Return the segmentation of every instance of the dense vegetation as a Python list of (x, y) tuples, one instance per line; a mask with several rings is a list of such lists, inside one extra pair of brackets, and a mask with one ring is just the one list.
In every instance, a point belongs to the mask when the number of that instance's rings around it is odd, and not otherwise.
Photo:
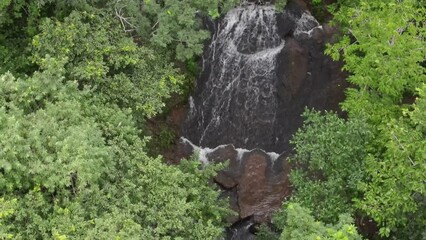
[[(166, 165), (161, 156), (155, 157), (149, 154), (145, 120), (164, 111), (166, 99), (188, 87), (188, 71), (181, 71), (202, 52), (203, 41), (209, 38), (209, 33), (201, 27), (203, 17), (217, 18), (240, 1), (236, 0), (85, 0), (73, 1), (51, 0), (0, 0), (0, 239), (216, 239), (222, 236), (226, 216), (231, 213), (225, 200), (218, 200), (219, 194), (208, 182), (221, 165), (200, 166), (197, 160), (183, 160), (179, 166)], [(313, 0), (314, 9), (327, 8), (333, 13), (334, 21), (344, 33), (339, 41), (327, 47), (326, 52), (335, 59), (343, 59), (352, 87), (347, 90), (347, 97), (341, 106), (349, 115), (344, 119), (333, 113), (307, 110), (305, 124), (292, 139), (296, 153), (291, 159), (298, 167), (290, 173), (295, 192), (292, 198), (274, 218), (272, 231), (265, 226), (259, 234), (259, 239), (362, 239), (354, 223), (362, 224), (363, 219), (371, 219), (378, 225), (380, 237), (392, 239), (426, 239), (426, 88), (425, 65), (426, 12), (423, 0), (350, 0), (340, 0), (331, 5)]]
[(316, 221), (309, 209), (302, 207), (300, 204), (291, 202), (285, 205), (283, 209), (277, 213), (274, 222), (276, 228), (280, 233), (269, 231), (265, 228), (260, 231), (257, 237), (261, 240), (285, 240), (289, 239), (294, 240), (315, 240), (319, 239), (330, 240), (360, 240), (362, 239), (361, 235), (357, 232), (356, 228), (353, 223), (353, 220), (349, 214), (344, 214), (338, 215), (339, 219), (334, 225), (328, 224), (327, 225), (320, 221)]
[(0, 239), (215, 239), (222, 235), (225, 224), (224, 218), (230, 213), (225, 200), (218, 200), (219, 193), (209, 185), (209, 180), (221, 166), (201, 166), (197, 160), (183, 160), (179, 166), (164, 165), (162, 158), (148, 156), (145, 119), (158, 114), (164, 107), (166, 99), (181, 89), (185, 78), (173, 59), (188, 59), (201, 52), (202, 41), (209, 37), (201, 27), (201, 20), (192, 14), (199, 10), (200, 17), (209, 15), (218, 16), (220, 9), (229, 9), (231, 1), (61, 1), (48, 1), (2, 0), (0, 4), (0, 56), (0, 193)]
[[(424, 1), (407, 0), (403, 1), (367, 1), (363, 0), (353, 1), (342, 0), (328, 6), (334, 16), (333, 23), (338, 24), (345, 34), (338, 42), (327, 47), (326, 52), (336, 60), (344, 59), (344, 69), (350, 73), (348, 80), (353, 86), (347, 90), (347, 98), (341, 105), (343, 110), (349, 113), (347, 119), (339, 118), (335, 113), (307, 111), (305, 124), (292, 139), (296, 153), (292, 159), (300, 167), (291, 172), (291, 180), (296, 190), (291, 201), (300, 204), (303, 208), (298, 210), (301, 215), (306, 214), (305, 207), (311, 210), (314, 217), (329, 224), (340, 224), (338, 216), (347, 213), (359, 219), (361, 225), (370, 218), (379, 226), (379, 237), (394, 239), (426, 239), (426, 233), (426, 103), (426, 78), (425, 71), (426, 51), (425, 47), (426, 29), (426, 11)], [(284, 230), (281, 236), (287, 236), (280, 239), (304, 239), (288, 235), (287, 228), (293, 229), (292, 220), (280, 224), (279, 219), (290, 217), (291, 211), (277, 214), (277, 227)], [(330, 239), (318, 232), (318, 239)], [(314, 235), (305, 235), (307, 239), (317, 239)], [(348, 235), (338, 239), (357, 239)], [(325, 4), (320, 1), (313, 1), (318, 5)], [(297, 234), (302, 234), (305, 228), (301, 228)]]

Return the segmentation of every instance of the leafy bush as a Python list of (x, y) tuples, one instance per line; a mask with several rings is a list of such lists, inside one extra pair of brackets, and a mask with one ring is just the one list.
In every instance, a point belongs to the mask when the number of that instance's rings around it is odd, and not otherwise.
[(323, 222), (317, 221), (311, 216), (311, 211), (306, 208), (301, 207), (298, 203), (290, 202), (274, 216), (273, 221), (274, 225), (280, 231), (279, 236), (275, 235), (266, 228), (263, 228), (259, 234), (259, 240), (271, 240), (275, 239), (284, 240), (317, 240), (321, 239), (328, 240), (361, 240), (362, 238), (357, 232), (356, 228), (353, 224), (353, 221), (348, 214), (339, 215), (339, 220), (335, 225), (325, 224)]
[[(357, 1), (338, 1), (339, 6), (334, 13), (335, 21), (344, 27), (343, 31), (347, 33), (339, 42), (330, 46), (326, 52), (336, 59), (343, 57), (345, 62), (344, 69), (351, 73), (348, 79), (355, 86), (347, 90), (347, 98), (342, 104), (343, 109), (348, 111), (350, 119), (364, 116), (371, 129), (377, 130), (373, 139), (368, 145), (369, 149), (364, 161), (368, 180), (359, 186), (364, 195), (356, 200), (356, 207), (364, 211), (379, 224), (381, 236), (389, 236), (393, 233), (408, 232), (403, 229), (420, 219), (412, 217), (425, 212), (423, 201), (426, 186), (424, 183), (426, 172), (424, 167), (425, 131), (422, 126), (424, 121), (418, 118), (424, 110), (421, 103), (425, 97), (422, 93), (426, 79), (424, 62), (426, 51), (425, 47), (426, 32), (424, 26), (426, 13), (421, 1), (414, 0), (404, 1), (370, 1), (361, 0)], [(421, 227), (402, 238), (407, 239), (414, 235), (420, 236), (425, 227)]]
[(340, 118), (335, 114), (331, 113), (322, 114), (318, 112), (307, 110), (303, 115), (306, 119), (303, 126), (294, 136), (291, 142), (294, 146), (296, 154), (290, 160), (302, 167), (291, 172), (290, 179), (295, 189), (294, 199), (302, 205), (313, 210), (315, 217), (323, 221), (330, 222), (336, 222), (338, 216), (342, 213), (354, 213), (355, 209), (353, 205), (352, 199), (357, 197), (361, 194), (358, 189), (358, 185), (366, 181), (367, 177), (365, 171), (366, 167), (364, 161), (368, 153), (368, 145), (371, 141), (373, 136), (373, 132), (365, 121), (366, 120), (353, 118), (347, 121)]
[(65, 80), (78, 81), (80, 88), (88, 88), (96, 92), (97, 97), (106, 102), (114, 103), (121, 108), (130, 108), (140, 119), (146, 116), (150, 117), (161, 111), (164, 106), (164, 99), (170, 97), (172, 92), (177, 92), (183, 81), (183, 76), (177, 73), (168, 60), (166, 56), (158, 54), (145, 47), (139, 46), (121, 30), (118, 24), (110, 15), (100, 11), (89, 13), (73, 12), (61, 22), (48, 19), (40, 26), (41, 33), (35, 36), (32, 42), (33, 48), (33, 61), (40, 66), (48, 55), (57, 59), (65, 59)]
[[(2, 217), (2, 224), (8, 226), (8, 234), (12, 234), (16, 239), (45, 239), (54, 237), (58, 238), (95, 239), (119, 238), (132, 239), (189, 239), (215, 239), (221, 235), (225, 226), (224, 217), (230, 212), (225, 201), (218, 200), (219, 193), (209, 185), (209, 180), (221, 166), (208, 165), (202, 168), (197, 160), (185, 161), (178, 167), (165, 165), (160, 158), (151, 158), (146, 155), (144, 142), (139, 138), (137, 129), (129, 116), (118, 108), (110, 109), (108, 105), (92, 105), (91, 91), (80, 91), (77, 84), (70, 81), (63, 83), (61, 73), (65, 72), (63, 61), (47, 58), (46, 69), (26, 79), (15, 79), (11, 74), (1, 75), (0, 120), (1, 173), (0, 191), (5, 194), (5, 201), (17, 200), (13, 211)], [(90, 105), (97, 111), (85, 111), (86, 105)]]

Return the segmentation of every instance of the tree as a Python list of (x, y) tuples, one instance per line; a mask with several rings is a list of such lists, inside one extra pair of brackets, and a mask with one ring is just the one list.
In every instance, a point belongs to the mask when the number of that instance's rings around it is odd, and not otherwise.
[(210, 33), (203, 28), (203, 18), (217, 18), (239, 3), (239, 0), (195, 0), (191, 1), (175, 0), (126, 0), (124, 1), (117, 1), (114, 5), (115, 12), (122, 24), (123, 28), (127, 31), (134, 32), (144, 40), (161, 49), (167, 49), (173, 52), (175, 57), (179, 60), (185, 60), (201, 54), (203, 49), (204, 41), (210, 37)]
[(1, 61), (0, 74), (10, 70), (15, 74), (23, 72), (29, 74), (34, 70), (28, 58), (31, 53), (29, 46), (33, 37), (37, 34), (40, 23), (46, 18), (52, 18), (61, 21), (73, 11), (86, 12), (91, 12), (99, 10), (115, 16), (114, 22), (120, 25), (116, 30), (130, 35), (142, 45), (157, 48), (155, 52), (164, 54), (180, 60), (185, 60), (201, 54), (204, 41), (210, 37), (209, 31), (204, 30), (202, 22), (203, 17), (216, 18), (238, 4), (240, 0), (177, 1), (173, 0), (110, 0), (106, 1), (94, 0), (65, 1), (59, 0), (36, 0), (32, 1), (20, 0), (0, 0), (0, 57)]
[[(305, 185), (302, 179), (312, 179), (312, 172), (308, 175), (301, 175), (299, 170), (293, 174), (293, 180), (300, 191), (296, 192), (303, 204), (310, 204), (329, 191), (336, 193), (331, 199), (342, 199), (341, 191), (349, 194), (344, 199), (346, 209), (354, 209), (371, 217), (380, 225), (380, 236), (388, 236), (392, 235), (401, 239), (417, 239), (424, 235), (425, 223), (420, 216), (425, 212), (425, 145), (425, 131), (423, 127), (423, 100), (424, 96), (423, 89), (426, 82), (424, 62), (425, 58), (425, 9), (420, 1), (413, 0), (401, 1), (346, 1), (342, 0), (333, 5), (334, 22), (338, 24), (345, 35), (336, 43), (328, 46), (326, 52), (336, 60), (343, 58), (345, 63), (344, 69), (351, 73), (347, 80), (354, 85), (347, 90), (347, 98), (342, 104), (342, 109), (348, 112), (348, 121), (334, 132), (328, 131), (331, 122), (318, 123), (316, 128), (307, 127), (296, 135), (295, 139), (297, 156), (306, 164), (308, 169), (319, 170), (320, 180), (314, 184), (309, 180)], [(358, 131), (365, 129), (371, 132), (368, 138), (358, 138), (353, 135), (341, 135), (341, 132), (349, 132), (352, 127), (349, 123), (363, 118), (364, 126), (358, 125)], [(361, 168), (353, 173), (362, 172), (363, 177), (354, 185), (347, 173), (346, 168), (353, 170), (352, 166)], [(326, 185), (331, 181), (340, 183), (336, 185)], [(327, 190), (318, 190), (322, 186), (328, 186)], [(314, 135), (309, 129), (318, 129)], [(339, 186), (345, 187), (340, 191), (335, 191)], [(362, 151), (346, 159), (358, 150)], [(343, 120), (334, 119), (335, 124)], [(348, 159), (356, 159), (352, 164)], [(311, 140), (316, 144), (312, 148)], [(311, 157), (319, 157), (317, 161)], [(344, 149), (339, 143), (344, 143)], [(347, 200), (353, 198), (353, 202)]]
[(402, 229), (411, 225), (416, 225), (419, 227), (414, 231), (406, 232), (411, 239), (417, 239), (421, 236), (426, 236), (426, 232), (424, 228), (426, 222), (423, 217), (426, 210), (425, 201), (426, 197), (424, 194), (426, 190), (425, 182), (426, 178), (426, 137), (425, 119), (426, 103), (426, 84), (418, 90), (419, 96), (414, 104), (408, 109), (403, 110), (403, 116), (396, 119), (392, 119), (387, 125), (381, 126), (379, 135), (376, 140), (376, 144), (380, 144), (378, 149), (379, 153), (370, 154), (366, 160), (367, 167), (366, 170), (371, 177), (371, 180), (361, 185), (360, 189), (364, 192), (364, 196), (356, 201), (357, 207), (365, 211), (377, 221), (384, 226), (381, 230), (382, 235), (387, 235), (398, 226), (402, 226)]
[(416, 90), (426, 82), (425, 69), (422, 63), (425, 58), (425, 29), (423, 25), (425, 21), (425, 9), (421, 7), (421, 1), (409, 0), (411, 1), (377, 1), (373, 2), (361, 1), (357, 4), (349, 6), (344, 6), (335, 13), (336, 19), (346, 25), (351, 37), (346, 36), (338, 43), (329, 47), (328, 51), (336, 60), (342, 52), (345, 63), (344, 69), (348, 70), (352, 75), (347, 79), (358, 87), (348, 89), (347, 98), (341, 106), (350, 113), (350, 117), (358, 115), (367, 116), (370, 124), (378, 130), (366, 159), (367, 169), (371, 180), (360, 188), (366, 194), (357, 201), (357, 206), (366, 211), (382, 226), (381, 234), (386, 236), (399, 225), (406, 224), (407, 213), (415, 213), (418, 209), (418, 197), (423, 198), (425, 189), (424, 182), (426, 178), (424, 167), (424, 156), (421, 156), (424, 148), (424, 131), (414, 126), (420, 123), (407, 123), (407, 109), (416, 109), (415, 104), (406, 100), (408, 96), (417, 96)]
[(276, 228), (279, 229), (279, 237), (267, 232), (266, 228), (263, 228), (259, 235), (260, 239), (270, 240), (274, 239), (287, 240), (317, 240), (321, 239), (328, 240), (337, 240), (341, 239), (354, 240), (361, 240), (362, 238), (358, 233), (349, 214), (340, 214), (338, 223), (334, 225), (327, 225), (322, 222), (314, 220), (309, 209), (302, 207), (296, 203), (287, 203), (285, 208), (284, 206), (274, 217), (273, 221)]
[(377, 122), (386, 122), (389, 117), (399, 116), (401, 112), (401, 104), (404, 96), (415, 94), (415, 90), (425, 81), (424, 68), (421, 64), (424, 60), (425, 53), (424, 44), (425, 31), (422, 25), (424, 21), (425, 9), (417, 7), (415, 0), (408, 1), (379, 1), (371, 2), (361, 1), (356, 6), (343, 8), (336, 13), (336, 21), (342, 21), (349, 25), (348, 30), (351, 36), (345, 36), (340, 42), (329, 47), (327, 51), (334, 59), (338, 59), (341, 52), (345, 62), (344, 69), (352, 73), (348, 80), (357, 86), (348, 90), (348, 98), (341, 106), (351, 114), (364, 114), (370, 116), (371, 120)]
[(36, 35), (32, 41), (33, 49), (32, 60), (38, 65), (42, 64), (46, 56), (67, 60), (65, 64), (65, 78), (78, 81), (80, 88), (90, 88), (103, 101), (117, 104), (121, 108), (131, 109), (140, 120), (144, 117), (150, 117), (160, 112), (164, 104), (164, 99), (169, 98), (172, 92), (177, 92), (183, 81), (183, 77), (171, 64), (166, 56), (156, 53), (145, 47), (136, 45), (131, 38), (126, 35), (111, 15), (100, 11), (89, 13), (73, 12), (61, 22), (48, 19), (40, 26), (41, 33)]
[(16, 204), (16, 199), (6, 200), (4, 198), (0, 198), (0, 238), (3, 239), (12, 239), (13, 237), (13, 235), (9, 233), (8, 232), (9, 229), (8, 226), (4, 226), (4, 218), (6, 218), (12, 214), (14, 213), (14, 208)]
[(1, 76), (0, 118), (1, 174), (0, 191), (5, 194), (5, 201), (16, 199), (15, 209), (2, 219), (3, 224), (8, 226), (8, 233), (17, 239), (73, 238), (78, 239), (103, 239), (108, 238), (143, 239), (186, 239), (190, 238), (203, 239), (215, 239), (222, 234), (224, 223), (223, 219), (229, 211), (224, 201), (218, 200), (219, 193), (211, 188), (208, 181), (220, 167), (211, 165), (201, 169), (199, 161), (184, 161), (179, 167), (165, 165), (160, 158), (151, 158), (146, 155), (144, 140), (139, 138), (139, 133), (131, 116), (113, 104), (98, 104), (91, 90), (79, 90), (77, 81), (64, 81), (65, 61), (46, 57), (43, 70), (26, 79), (16, 79), (10, 74)]
[(372, 141), (374, 132), (363, 118), (353, 118), (346, 121), (340, 118), (335, 113), (326, 113), (322, 115), (320, 112), (311, 111), (307, 110), (303, 115), (306, 119), (302, 127), (294, 136), (291, 142), (294, 146), (295, 154), (290, 160), (302, 167), (291, 172), (290, 179), (295, 189), (295, 193), (292, 198), (303, 206), (313, 210), (314, 216), (318, 219), (330, 223), (337, 222), (339, 214), (346, 213), (354, 214), (356, 210), (353, 204), (352, 199), (361, 195), (357, 186), (367, 180), (365, 159), (368, 154), (368, 144)]
[(33, 37), (38, 33), (38, 27), (41, 21), (47, 17), (54, 17), (62, 19), (69, 14), (72, 10), (87, 11), (91, 9), (95, 5), (102, 5), (103, 1), (95, 0), (89, 1), (37, 0), (0, 0), (0, 74), (10, 71), (15, 74), (30, 74), (35, 70), (28, 57), (31, 55), (31, 49), (29, 46)]
[[(12, 212), (7, 208), (6, 213), (0, 221), (6, 229), (0, 233), (19, 239), (179, 239), (216, 239), (222, 235), (225, 224), (224, 218), (229, 212), (226, 201), (218, 199), (220, 195), (208, 182), (222, 165), (203, 166), (196, 160), (183, 160), (180, 166), (165, 165), (161, 157), (153, 158), (146, 154), (148, 139), (143, 132), (144, 119), (159, 113), (164, 105), (164, 99), (179, 90), (183, 78), (173, 66), (168, 54), (158, 50), (150, 44), (139, 45), (123, 30), (119, 20), (112, 10), (110, 3), (88, 3), (83, 1), (77, 6), (70, 2), (56, 1), (36, 1), (34, 5), (25, 1), (6, 1), (0, 10), (14, 9), (14, 14), (3, 26), (10, 26), (18, 22), (22, 23), (23, 28), (13, 29), (3, 35), (9, 41), (12, 35), (24, 32), (31, 26), (35, 27), (18, 45), (26, 49), (22, 57), (29, 60), (20, 67), (14, 65), (11, 69), (15, 74), (7, 73), (0, 76), (0, 189), (7, 204), (16, 201)], [(35, 9), (28, 15), (20, 15), (31, 6)], [(14, 47), (12, 43), (6, 46), (7, 52)], [(62, 9), (53, 15), (51, 9)], [(13, 51), (11, 58), (18, 53)]]

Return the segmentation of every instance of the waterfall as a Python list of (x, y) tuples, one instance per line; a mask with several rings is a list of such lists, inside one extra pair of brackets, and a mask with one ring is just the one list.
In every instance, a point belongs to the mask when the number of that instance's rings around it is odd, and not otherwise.
[(227, 240), (254, 239), (252, 225), (266, 220), (282, 203), (291, 193), (291, 184), (288, 176), (289, 166), (287, 157), (291, 148), (289, 140), (302, 123), (301, 115), (306, 106), (317, 110), (336, 109), (344, 96), (343, 91), (346, 85), (345, 74), (341, 73), (341, 64), (333, 62), (323, 53), (325, 43), (332, 40), (332, 29), (327, 26), (321, 26), (303, 5), (299, 5), (296, 1), (290, 1), (282, 13), (277, 13), (272, 5), (258, 5), (247, 3), (228, 12), (225, 17), (210, 25), (214, 34), (204, 53), (202, 69), (194, 94), (189, 100), (189, 111), (183, 126), (180, 151), (188, 155), (198, 151), (200, 161), (205, 163), (229, 161), (229, 166), (218, 174), (214, 181), (222, 187), (225, 196), (229, 196), (234, 210), (239, 213), (239, 217), (227, 231)]
[[(278, 35), (276, 19), (276, 12), (273, 6), (269, 5), (260, 6), (253, 4), (249, 4), (232, 9), (219, 24), (208, 50), (203, 59), (203, 71), (204, 85), (196, 87), (204, 90), (190, 101), (190, 112), (184, 128), (184, 135), (196, 145), (204, 147), (213, 147), (223, 144), (233, 144), (237, 147), (250, 148), (263, 147), (275, 141), (276, 136), (274, 130), (276, 119), (277, 98), (276, 77), (276, 58), (285, 45), (285, 41)], [(259, 139), (268, 139), (268, 143), (259, 145)]]

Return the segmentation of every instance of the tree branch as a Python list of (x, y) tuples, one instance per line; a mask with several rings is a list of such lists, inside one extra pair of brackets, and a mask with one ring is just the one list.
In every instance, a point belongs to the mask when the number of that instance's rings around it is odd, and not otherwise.
[[(397, 142), (400, 148), (400, 149), (405, 151), (405, 149), (395, 134), (392, 134), (393, 137)], [(410, 156), (408, 154), (408, 158), (414, 167), (415, 166), (417, 165), (415, 163)]]

